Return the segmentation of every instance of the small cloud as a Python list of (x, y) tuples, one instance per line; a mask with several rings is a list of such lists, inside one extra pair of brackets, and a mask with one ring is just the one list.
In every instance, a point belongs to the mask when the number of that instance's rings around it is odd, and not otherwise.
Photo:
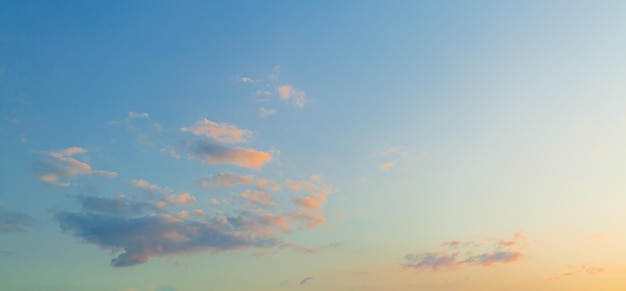
[(263, 108), (264, 107), (260, 108), (259, 115), (262, 118), (264, 118), (275, 114), (276, 113), (276, 109), (271, 109)]
[(306, 284), (308, 281), (309, 283), (309, 281), (314, 279), (314, 277), (306, 277), (300, 281), (299, 284), (302, 285)]
[(382, 164), (379, 167), (380, 170), (383, 171), (387, 171), (391, 169), (392, 167), (393, 169), (394, 163), (392, 162), (386, 162)]
[(254, 169), (260, 169), (263, 165), (272, 161), (272, 155), (269, 153), (252, 149), (239, 147), (230, 148), (204, 141), (198, 141), (194, 153), (190, 158), (202, 160), (212, 165), (229, 164), (234, 164), (242, 167)]
[(195, 135), (200, 135), (214, 140), (219, 143), (247, 143), (252, 136), (252, 132), (247, 130), (238, 128), (236, 125), (225, 123), (218, 123), (207, 119), (203, 119), (193, 124), (195, 126), (179, 129), (184, 132), (191, 132)]
[(160, 187), (154, 184), (150, 184), (148, 181), (140, 179), (130, 180), (130, 184), (134, 187), (138, 189), (150, 192), (161, 192), (162, 190)]
[(250, 78), (246, 77), (242, 77), (241, 79), (240, 77), (240, 81), (245, 83), (249, 83), (256, 82), (256, 81)]
[(282, 85), (278, 87), (278, 91), (280, 99), (287, 101), (291, 101), (297, 107), (302, 108), (308, 101), (306, 97), (306, 93), (297, 89), (290, 85)]
[(128, 118), (133, 119), (137, 118), (142, 119), (148, 119), (150, 118), (148, 113), (142, 113), (132, 112), (132, 111), (127, 113)]

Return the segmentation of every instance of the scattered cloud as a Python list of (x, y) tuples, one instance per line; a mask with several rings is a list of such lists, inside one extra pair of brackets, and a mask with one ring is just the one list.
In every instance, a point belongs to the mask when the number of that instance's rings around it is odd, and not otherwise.
[(34, 221), (28, 214), (20, 212), (14, 211), (9, 211), (4, 209), (0, 206), (0, 233), (13, 232), (19, 232), (24, 231), (25, 228), (32, 225)]
[(61, 180), (67, 180), (75, 178), (78, 176), (89, 175), (101, 175), (109, 177), (117, 177), (118, 174), (115, 172), (93, 169), (90, 165), (84, 162), (77, 160), (73, 156), (77, 154), (82, 154), (86, 152), (85, 149), (78, 147), (72, 147), (57, 151), (46, 152), (47, 157), (39, 162), (39, 166), (42, 173), (39, 177), (40, 180), (55, 186), (66, 187), (70, 186), (70, 183), (66, 181), (64, 182)]
[(383, 171), (387, 171), (394, 167), (394, 163), (392, 162), (384, 162), (386, 163), (382, 163), (379, 167), (379, 169)]
[(259, 111), (259, 116), (262, 118), (264, 118), (275, 114), (276, 113), (276, 109), (270, 109), (262, 107), (261, 107)]
[(309, 283), (309, 281), (314, 279), (314, 277), (306, 277), (300, 281), (299, 284), (302, 285), (306, 284), (308, 281)]
[(549, 278), (549, 280), (554, 280), (561, 279), (578, 275), (596, 275), (604, 273), (607, 270), (603, 267), (601, 267), (594, 265), (582, 264), (577, 266), (573, 265), (568, 265), (563, 273), (559, 276)]
[[(413, 269), (418, 271), (427, 270), (437, 271), (443, 269), (456, 269), (466, 265), (473, 265), (488, 266), (496, 264), (503, 264), (521, 261), (524, 257), (522, 250), (527, 246), (525, 233), (521, 232), (517, 232), (512, 240), (494, 239), (487, 239), (491, 244), (490, 250), (477, 253), (473, 250), (460, 250), (454, 253), (442, 252), (425, 252), (413, 254), (407, 254), (404, 258), (406, 262), (403, 267), (409, 269)], [(441, 246), (447, 247), (458, 248), (470, 246), (477, 247), (484, 247), (484, 244), (479, 244), (472, 242), (465, 243), (457, 240), (442, 243)]]
[(240, 81), (246, 83), (252, 83), (257, 81), (247, 77), (242, 77), (241, 79), (240, 77)]
[(181, 128), (181, 131), (186, 132), (191, 132), (195, 135), (200, 135), (214, 140), (219, 143), (247, 143), (252, 136), (252, 132), (248, 130), (239, 128), (235, 125), (224, 123), (218, 123), (205, 118), (195, 123), (194, 126)]

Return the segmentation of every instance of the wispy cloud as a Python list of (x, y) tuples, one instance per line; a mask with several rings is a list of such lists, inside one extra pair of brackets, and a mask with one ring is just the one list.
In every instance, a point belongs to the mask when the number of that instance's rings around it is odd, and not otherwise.
[(56, 186), (65, 187), (70, 186), (70, 182), (65, 181), (83, 175), (101, 175), (109, 177), (117, 177), (118, 173), (114, 172), (94, 169), (88, 164), (78, 160), (73, 157), (75, 155), (85, 153), (85, 149), (78, 147), (72, 147), (57, 151), (46, 152), (47, 157), (39, 162), (42, 173), (38, 178), (42, 181)]
[(282, 85), (277, 88), (279, 95), (280, 99), (289, 102), (293, 103), (295, 106), (301, 108), (305, 106), (308, 102), (305, 91), (298, 90), (294, 87), (290, 85)]
[(28, 214), (16, 211), (9, 211), (4, 209), (0, 206), (0, 233), (9, 232), (19, 232), (24, 231), (25, 228), (32, 225), (34, 221)]
[(128, 118), (143, 118), (145, 119), (150, 118), (148, 113), (140, 113), (134, 112), (130, 111), (132, 112), (128, 112)]
[(315, 279), (313, 278), (315, 277), (306, 277), (302, 279), (299, 283), (300, 285), (304, 285), (305, 284), (311, 280)]
[(254, 180), (254, 175), (237, 175), (229, 173), (220, 173), (218, 174), (209, 176), (198, 179), (197, 181), (200, 187), (204, 188), (213, 187), (230, 187), (238, 185), (244, 185), (248, 186), (252, 184)]
[(235, 125), (226, 123), (218, 123), (205, 118), (197, 122), (191, 127), (185, 127), (181, 128), (181, 131), (186, 132), (191, 132), (196, 135), (201, 135), (214, 140), (220, 143), (247, 143), (252, 136), (252, 132), (248, 130), (239, 128)]
[(276, 109), (270, 109), (262, 107), (261, 107), (259, 111), (259, 116), (262, 118), (264, 118), (275, 114), (276, 113)]
[[(520, 261), (525, 257), (522, 251), (527, 245), (525, 236), (523, 232), (517, 232), (512, 240), (494, 239), (487, 240), (491, 245), (491, 250), (477, 253), (473, 250), (460, 250), (454, 253), (442, 252), (425, 252), (413, 254), (407, 254), (404, 258), (406, 262), (402, 267), (419, 271), (424, 270), (430, 270), (437, 271), (443, 269), (456, 269), (466, 265), (475, 265), (488, 266), (496, 264), (505, 264)], [(441, 246), (456, 248), (471, 246), (476, 247), (481, 247), (484, 245), (472, 242), (465, 243), (458, 241), (443, 242)]]
[(582, 264), (580, 265), (568, 265), (563, 273), (559, 276), (548, 278), (551, 280), (563, 279), (568, 277), (572, 277), (578, 275), (598, 275), (603, 273), (607, 270), (605, 268), (597, 265)]

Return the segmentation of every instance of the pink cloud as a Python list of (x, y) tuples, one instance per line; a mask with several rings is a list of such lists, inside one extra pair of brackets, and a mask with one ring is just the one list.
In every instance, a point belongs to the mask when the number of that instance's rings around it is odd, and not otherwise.
[(382, 164), (379, 167), (379, 169), (383, 171), (387, 171), (391, 169), (394, 165), (394, 163), (392, 162), (386, 162)]

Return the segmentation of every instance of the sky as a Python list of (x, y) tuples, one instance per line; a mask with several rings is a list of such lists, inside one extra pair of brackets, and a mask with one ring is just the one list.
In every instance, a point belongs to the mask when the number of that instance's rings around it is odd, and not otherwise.
[(626, 82), (626, 1), (399, 1), (0, 1), (0, 286), (1, 290), (188, 291), (221, 290), (433, 290), (625, 290), (626, 267)]

